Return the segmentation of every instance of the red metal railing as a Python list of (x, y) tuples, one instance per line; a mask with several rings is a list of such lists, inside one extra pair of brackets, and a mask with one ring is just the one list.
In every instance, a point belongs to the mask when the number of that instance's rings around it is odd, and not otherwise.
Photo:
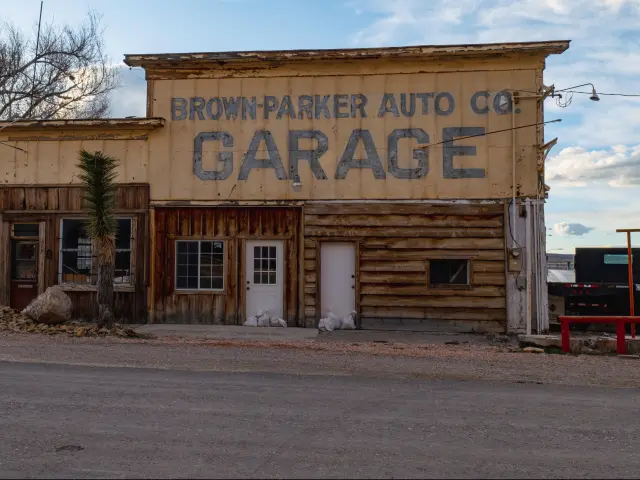
[(561, 325), (561, 329), (562, 351), (566, 353), (571, 353), (569, 324), (574, 323), (602, 323), (607, 324), (616, 323), (617, 352), (619, 354), (627, 354), (626, 341), (625, 324), (629, 323), (634, 327), (636, 323), (640, 323), (640, 316), (559, 316), (558, 318)]

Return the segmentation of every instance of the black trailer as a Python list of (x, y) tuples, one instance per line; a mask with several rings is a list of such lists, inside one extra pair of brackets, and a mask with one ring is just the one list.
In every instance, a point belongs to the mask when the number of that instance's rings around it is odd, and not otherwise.
[[(628, 253), (626, 248), (582, 248), (576, 248), (574, 260), (575, 281), (568, 283), (548, 282), (548, 288), (551, 320), (558, 315), (579, 316), (626, 316), (630, 314), (629, 301), (628, 266)], [(640, 264), (634, 260), (640, 253), (640, 249), (632, 249), (632, 261), (635, 292), (640, 291)], [(635, 312), (639, 311), (640, 302), (638, 300), (639, 295), (635, 293)]]

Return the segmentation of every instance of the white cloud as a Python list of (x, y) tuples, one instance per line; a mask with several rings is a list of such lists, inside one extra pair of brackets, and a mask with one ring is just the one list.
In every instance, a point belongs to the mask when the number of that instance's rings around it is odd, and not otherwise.
[(591, 232), (595, 228), (585, 226), (585, 225), (578, 223), (561, 222), (554, 224), (554, 231), (558, 234), (564, 236), (581, 236)]
[(592, 182), (599, 183), (605, 183), (613, 187), (619, 187), (640, 186), (640, 145), (633, 147), (628, 147), (624, 145), (618, 145), (602, 150), (587, 150), (581, 147), (573, 147), (565, 148), (547, 161), (546, 170), (546, 178), (551, 184), (555, 183), (559, 186), (585, 186)]
[[(559, 89), (592, 82), (599, 91), (607, 93), (640, 93), (636, 77), (640, 72), (640, 36), (637, 26), (640, 22), (640, 0), (465, 0), (461, 2), (442, 0), (355, 0), (351, 4), (363, 11), (375, 14), (376, 20), (356, 34), (352, 40), (358, 46), (380, 46), (394, 44), (420, 44), (479, 43), (564, 39), (572, 40), (570, 49), (562, 55), (549, 57), (545, 73), (545, 85), (553, 84)], [(599, 103), (590, 102), (587, 95), (576, 94), (568, 108), (560, 108), (550, 99), (545, 102), (547, 113), (562, 116), (566, 120), (562, 125), (548, 126), (548, 135), (559, 135), (561, 144), (582, 146), (586, 148), (600, 148), (617, 143), (640, 144), (640, 128), (635, 120), (640, 116), (640, 98), (602, 96)]]
[(116, 118), (123, 118), (129, 116), (145, 117), (146, 113), (146, 82), (143, 69), (139, 68), (134, 68), (122, 67), (121, 74), (121, 86), (111, 95), (111, 103), (110, 116)]
[[(474, 43), (568, 39), (572, 40), (569, 50), (562, 55), (549, 57), (546, 64), (544, 83), (560, 89), (591, 82), (600, 93), (640, 93), (637, 78), (640, 73), (640, 30), (640, 0), (466, 0), (462, 3), (445, 0), (353, 0), (361, 11), (377, 15), (374, 21), (355, 35), (352, 40), (357, 46)], [(557, 136), (559, 143), (546, 164), (546, 182), (552, 187), (547, 206), (546, 223), (558, 226), (549, 231), (548, 247), (571, 251), (574, 246), (624, 242), (624, 236), (615, 232), (616, 228), (640, 226), (640, 213), (628, 198), (636, 192), (628, 187), (640, 187), (640, 98), (601, 95), (601, 102), (590, 102), (589, 95), (575, 94), (567, 108), (562, 108), (549, 98), (545, 103), (546, 120), (562, 118), (562, 123), (548, 125), (545, 130), (546, 141)], [(590, 91), (590, 87), (581, 87), (580, 91)]]

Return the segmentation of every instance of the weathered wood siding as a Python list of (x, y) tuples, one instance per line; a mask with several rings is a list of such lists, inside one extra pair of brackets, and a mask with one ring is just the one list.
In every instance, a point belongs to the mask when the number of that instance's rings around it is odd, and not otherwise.
[[(249, 239), (284, 239), (284, 293), (283, 308), (288, 326), (296, 326), (298, 317), (298, 249), (300, 230), (300, 209), (273, 207), (218, 207), (214, 208), (156, 208), (154, 213), (155, 237), (152, 264), (154, 278), (152, 284), (153, 295), (151, 313), (153, 323), (242, 324), (246, 318), (245, 259), (245, 241)], [(213, 239), (226, 241), (225, 291), (221, 292), (181, 292), (175, 290), (175, 239)]]
[[(320, 243), (324, 241), (351, 239), (356, 242), (356, 303), (362, 325), (416, 326), (420, 323), (433, 325), (442, 320), (450, 330), (504, 331), (506, 325), (505, 274), (504, 205), (496, 203), (479, 205), (371, 204), (309, 204), (305, 206), (304, 223), (304, 294), (305, 324), (310, 327), (315, 325), (322, 311), (318, 274)], [(467, 288), (429, 288), (427, 278), (428, 260), (432, 258), (469, 258), (471, 262), (471, 286)]]
[[(0, 210), (2, 214), (3, 230), (8, 232), (11, 222), (44, 222), (44, 249), (41, 244), (41, 251), (45, 253), (44, 272), (40, 272), (44, 289), (58, 283), (60, 228), (60, 219), (82, 217), (85, 212), (83, 208), (83, 189), (79, 186), (13, 186), (0, 187)], [(132, 268), (135, 278), (135, 285), (126, 287), (116, 287), (114, 313), (118, 321), (130, 323), (146, 323), (147, 243), (149, 236), (147, 214), (149, 203), (149, 186), (141, 184), (118, 185), (116, 196), (116, 210), (118, 215), (132, 218), (135, 222), (132, 244), (132, 252), (135, 262)], [(95, 287), (87, 286), (77, 287), (64, 287), (74, 304), (74, 318), (89, 319), (95, 318), (97, 311)], [(9, 280), (8, 276), (10, 241), (4, 234), (0, 246), (4, 261), (0, 262), (0, 290), (2, 294), (1, 303), (8, 303)]]

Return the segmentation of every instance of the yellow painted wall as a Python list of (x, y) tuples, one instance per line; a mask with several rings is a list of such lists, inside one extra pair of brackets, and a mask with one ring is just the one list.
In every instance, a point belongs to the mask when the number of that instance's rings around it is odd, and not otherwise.
[[(481, 127), (486, 132), (511, 128), (512, 114), (496, 114), (493, 103), (494, 95), (503, 90), (537, 91), (540, 87), (543, 58), (527, 56), (519, 59), (508, 59), (410, 63), (369, 62), (365, 70), (357, 60), (329, 67), (310, 64), (238, 71), (212, 71), (197, 78), (178, 78), (185, 75), (165, 75), (151, 72), (152, 116), (166, 118), (166, 126), (148, 133), (148, 140), (91, 140), (35, 141), (33, 132), (29, 133), (31, 140), (16, 141), (21, 134), (15, 132), (10, 139), (0, 131), (0, 139), (28, 151), (23, 152), (0, 145), (1, 182), (12, 184), (77, 182), (76, 162), (78, 149), (101, 150), (120, 159), (120, 182), (150, 182), (152, 200), (182, 200), (203, 201), (236, 200), (423, 199), (505, 198), (511, 196), (512, 176), (512, 135), (511, 131), (454, 141), (456, 146), (474, 146), (476, 155), (454, 156), (453, 168), (484, 169), (484, 178), (445, 178), (443, 166), (443, 129), (457, 127)], [(395, 178), (389, 166), (389, 136), (396, 129), (422, 129), (429, 138), (428, 157), (428, 173), (421, 178)], [(318, 160), (327, 179), (316, 179), (306, 160), (299, 161), (300, 187), (294, 188), (290, 167), (289, 132), (301, 130), (321, 131), (327, 137), (328, 149)], [(539, 132), (533, 127), (516, 130), (517, 184), (518, 195), (535, 195), (538, 184), (536, 168)], [(334, 178), (350, 137), (355, 130), (367, 130), (370, 134), (385, 178), (375, 178), (372, 168), (349, 168), (344, 179)], [(241, 167), (256, 131), (269, 130), (279, 153), (286, 179), (278, 179), (273, 168), (251, 169), (247, 179), (239, 179)], [(233, 137), (233, 146), (225, 147), (218, 141), (204, 141), (202, 151), (202, 170), (207, 172), (221, 171), (220, 153), (233, 154), (233, 169), (225, 180), (200, 179), (194, 172), (194, 140), (199, 134), (223, 131)], [(427, 110), (423, 115), (421, 99), (416, 97), (416, 110), (412, 117), (401, 113), (401, 94), (405, 94), (410, 107), (411, 94), (450, 92), (456, 104), (449, 115), (435, 113), (433, 96), (427, 99)], [(321, 110), (318, 118), (309, 118), (299, 110), (299, 97), (329, 95), (330, 119)], [(541, 122), (536, 99), (524, 99), (514, 106), (516, 126)], [(398, 140), (398, 168), (415, 168), (414, 149), (425, 144), (409, 137)], [(227, 118), (223, 100), (237, 97), (256, 98), (256, 119), (239, 107), (236, 118)], [(278, 108), (265, 118), (263, 105), (265, 96), (274, 96), (280, 105), (286, 95), (292, 100), (295, 119), (284, 109), (278, 119)], [(471, 107), (472, 95), (480, 91), (489, 91), (488, 114), (475, 113)], [(384, 93), (393, 94), (399, 113), (378, 114)], [(353, 117), (350, 106), (352, 95), (366, 95), (366, 119), (358, 109)], [(344, 94), (347, 106), (339, 109), (347, 118), (335, 118), (333, 101), (336, 94)], [(361, 140), (355, 148), (353, 165), (367, 157)], [(298, 143), (298, 150), (315, 149), (317, 142), (303, 139)], [(176, 106), (185, 98), (187, 109), (185, 119), (178, 119), (181, 109), (172, 107), (172, 98)], [(263, 141), (255, 154), (257, 159), (268, 158)], [(217, 97), (224, 107), (218, 120), (210, 118), (210, 113), (216, 116)], [(198, 111), (189, 109), (192, 97), (196, 107), (204, 101), (200, 120)], [(442, 111), (449, 111), (448, 100), (442, 98)], [(481, 109), (488, 103), (481, 97), (477, 104)]]
[[(0, 145), (0, 182), (6, 184), (58, 184), (79, 183), (77, 164), (79, 151), (83, 148), (89, 151), (101, 151), (119, 160), (118, 181), (124, 183), (145, 183), (149, 181), (148, 142), (143, 140), (116, 140), (112, 139), (98, 140), (56, 140), (60, 135), (48, 134), (48, 141), (34, 140), (32, 132), (13, 133), (3, 139), (0, 131), (0, 138), (6, 145)], [(102, 132), (82, 132), (83, 137), (99, 137)], [(29, 138), (24, 140), (18, 140), (22, 137)]]
[[(395, 129), (421, 129), (428, 134), (430, 145), (443, 142), (443, 129), (453, 127), (482, 127), (487, 132), (511, 128), (512, 114), (498, 115), (493, 108), (494, 95), (505, 89), (537, 90), (542, 61), (528, 58), (523, 62), (498, 60), (499, 70), (492, 70), (487, 62), (449, 64), (451, 70), (465, 66), (470, 71), (450, 71), (440, 62), (429, 72), (429, 63), (408, 65), (405, 72), (396, 64), (383, 64), (368, 70), (371, 74), (353, 73), (358, 62), (345, 63), (342, 76), (334, 69), (310, 66), (285, 69), (244, 72), (221, 71), (210, 74), (211, 78), (169, 78), (181, 76), (168, 74), (166, 79), (156, 72), (153, 82), (152, 114), (168, 120), (165, 129), (153, 133), (151, 144), (151, 194), (153, 199), (165, 200), (366, 199), (410, 199), (501, 198), (511, 196), (512, 174), (512, 132), (507, 132), (456, 141), (455, 145), (476, 147), (476, 156), (455, 156), (454, 167), (485, 169), (484, 178), (443, 178), (443, 144), (428, 147), (428, 174), (422, 178), (398, 179), (389, 170), (389, 136)], [(290, 167), (289, 135), (296, 130), (318, 130), (328, 137), (328, 149), (318, 160), (327, 178), (317, 179), (306, 161), (299, 161), (300, 188), (294, 188)], [(375, 178), (371, 168), (350, 168), (344, 179), (336, 179), (336, 172), (352, 132), (358, 129), (369, 130), (386, 178)], [(533, 127), (516, 130), (517, 180), (519, 195), (535, 195), (537, 186), (536, 160), (537, 129)], [(256, 131), (269, 130), (277, 149), (287, 179), (280, 179), (273, 168), (251, 169), (247, 179), (240, 179), (241, 167)], [(434, 98), (428, 98), (426, 115), (422, 113), (421, 99), (416, 99), (416, 112), (411, 116), (389, 112), (379, 117), (379, 109), (385, 92), (393, 95), (401, 111), (401, 94), (405, 94), (409, 110), (411, 94), (451, 92), (456, 106), (449, 115), (438, 115), (434, 110)], [(233, 138), (233, 146), (225, 147), (221, 141), (204, 141), (202, 149), (202, 170), (209, 172), (224, 171), (224, 164), (219, 158), (221, 151), (233, 154), (233, 170), (225, 180), (202, 179), (194, 174), (194, 140), (200, 133), (225, 132)], [(330, 95), (329, 104), (332, 108), (335, 94), (344, 94), (347, 106), (339, 110), (348, 118), (325, 118), (324, 111), (311, 118), (299, 109), (299, 97), (307, 95)], [(256, 118), (252, 119), (248, 109), (238, 109), (236, 119), (223, 108), (218, 119), (218, 102), (238, 97), (257, 98)], [(539, 119), (536, 99), (524, 99), (514, 107), (520, 111), (515, 116), (516, 125), (535, 124)], [(415, 139), (401, 139), (398, 143), (398, 167), (413, 168), (418, 167), (412, 151), (421, 145)], [(265, 119), (265, 96), (275, 96), (281, 105), (286, 94), (294, 105), (293, 119), (288, 109), (272, 111)], [(471, 104), (473, 93), (488, 90), (490, 111), (486, 114), (474, 113)], [(366, 95), (366, 119), (359, 109), (353, 117), (350, 106), (352, 95)], [(315, 149), (317, 141), (301, 140), (298, 149)], [(361, 140), (355, 152), (354, 159), (367, 158)], [(268, 158), (264, 140), (255, 156), (259, 159)], [(479, 98), (477, 107), (484, 108), (487, 99)], [(443, 112), (449, 109), (444, 98), (441, 104)]]

